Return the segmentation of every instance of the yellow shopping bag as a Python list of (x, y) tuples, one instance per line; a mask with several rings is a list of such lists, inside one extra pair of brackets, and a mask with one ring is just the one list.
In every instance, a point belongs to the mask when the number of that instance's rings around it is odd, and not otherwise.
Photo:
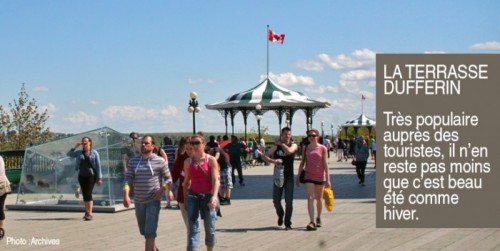
[(334, 194), (333, 190), (329, 187), (325, 187), (324, 190), (324, 194), (325, 206), (328, 211), (331, 212), (333, 211), (334, 203)]

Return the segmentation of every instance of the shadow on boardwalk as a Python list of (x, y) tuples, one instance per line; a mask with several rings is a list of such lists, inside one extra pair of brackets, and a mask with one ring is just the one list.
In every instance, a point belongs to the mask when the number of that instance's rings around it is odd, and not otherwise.
[[(369, 170), (367, 169), (365, 176), (365, 187), (361, 187), (358, 183), (358, 179), (353, 168), (350, 168), (354, 174), (331, 174), (332, 186), (335, 193), (335, 198), (340, 199), (371, 199), (375, 200), (376, 194), (375, 188), (376, 174), (373, 169)], [(246, 186), (242, 187), (236, 184), (233, 191), (232, 200), (272, 199), (272, 191), (273, 177), (270, 175), (245, 175), (245, 180)], [(294, 199), (306, 199), (306, 192), (302, 183), (300, 187), (294, 186)], [(350, 170), (347, 167), (346, 170)]]

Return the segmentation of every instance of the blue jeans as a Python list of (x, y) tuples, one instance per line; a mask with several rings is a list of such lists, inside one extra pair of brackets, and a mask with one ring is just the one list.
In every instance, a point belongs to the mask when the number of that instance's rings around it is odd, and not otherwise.
[(356, 161), (356, 169), (357, 175), (359, 179), (361, 184), (363, 184), (365, 179), (365, 171), (367, 163), (367, 161)]
[[(293, 175), (291, 176), (286, 176), (284, 182), (283, 187), (277, 187), (273, 182), (273, 203), (277, 214), (280, 219), (284, 216), (284, 220), (285, 226), (291, 226), (291, 219), (293, 208), (293, 201), (294, 183), (294, 179)], [(284, 192), (285, 198), (285, 212), (283, 209), (281, 202), (282, 196)]]
[(215, 221), (217, 217), (216, 210), (212, 210), (208, 207), (208, 203), (210, 198), (198, 198), (190, 194), (186, 199), (187, 201), (187, 207), (189, 227), (188, 245), (187, 249), (188, 251), (195, 250), (199, 250), (200, 242), (200, 218), (202, 218), (204, 223), (205, 233), (205, 245), (208, 247), (214, 247), (216, 243), (216, 235)]
[(235, 170), (238, 172), (239, 184), (244, 184), (244, 180), (242, 168), (241, 158), (237, 157), (239, 158), (230, 158), (230, 163), (232, 167), (232, 181), (234, 185), (236, 183), (235, 174)]
[(155, 200), (147, 203), (135, 203), (135, 211), (138, 224), (140, 233), (142, 235), (146, 238), (154, 238), (157, 236), (156, 232), (158, 224), (160, 209), (161, 205), (160, 201)]

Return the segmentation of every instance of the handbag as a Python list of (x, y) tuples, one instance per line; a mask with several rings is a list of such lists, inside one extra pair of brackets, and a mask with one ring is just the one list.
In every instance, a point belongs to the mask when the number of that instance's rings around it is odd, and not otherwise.
[(329, 187), (325, 187), (324, 190), (324, 194), (325, 206), (328, 211), (331, 212), (333, 211), (334, 203), (334, 195), (333, 190)]
[(280, 188), (283, 187), (284, 181), (284, 166), (280, 164), (281, 165), (276, 165), (274, 169), (274, 185)]
[(306, 171), (307, 170), (303, 169), (300, 175), (299, 180), (300, 183), (305, 183), (305, 177)]
[[(305, 178), (306, 170), (307, 169), (303, 168), (301, 173), (299, 177), (299, 182), (303, 184), (304, 182), (305, 184)], [(306, 155), (305, 148), (304, 148), (302, 153), (304, 164), (305, 166), (307, 161), (306, 159)]]
[(352, 160), (351, 164), (355, 166), (356, 165), (356, 161), (354, 160)]
[(11, 189), (10, 184), (5, 180), (1, 180), (0, 183), (0, 196), (2, 196), (6, 194), (10, 194), (12, 192)]

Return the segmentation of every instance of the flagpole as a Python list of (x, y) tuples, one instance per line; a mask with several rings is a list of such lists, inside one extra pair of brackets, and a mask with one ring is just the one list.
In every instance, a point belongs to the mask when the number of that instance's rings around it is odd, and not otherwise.
[(267, 43), (267, 56), (266, 54), (267, 65), (266, 78), (269, 79), (269, 25), (267, 25), (266, 39)]
[(362, 109), (361, 110), (361, 114), (363, 114), (364, 106), (364, 101), (363, 96), (362, 94), (361, 101)]

